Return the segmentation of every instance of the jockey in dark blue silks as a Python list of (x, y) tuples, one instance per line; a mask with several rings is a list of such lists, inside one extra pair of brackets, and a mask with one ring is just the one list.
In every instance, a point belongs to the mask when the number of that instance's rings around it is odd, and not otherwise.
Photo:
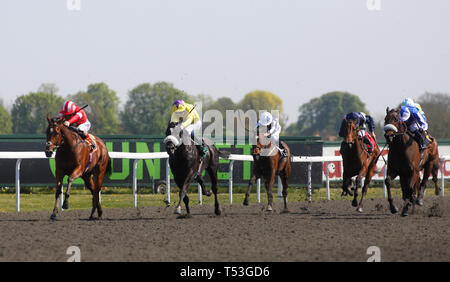
[(358, 129), (359, 138), (363, 140), (363, 142), (367, 144), (368, 151), (369, 155), (373, 150), (373, 145), (370, 141), (366, 135), (366, 124), (368, 128), (368, 131), (372, 138), (376, 141), (376, 136), (374, 132), (375, 126), (373, 119), (370, 115), (366, 115), (365, 113), (361, 112), (351, 112), (345, 115), (340, 127), (339, 134), (340, 137), (345, 137), (345, 120), (352, 120), (356, 121), (356, 125)]
[(425, 116), (419, 104), (414, 102), (411, 98), (406, 98), (403, 102), (400, 109), (400, 119), (405, 122), (407, 126), (409, 131), (413, 133), (416, 140), (419, 144), (420, 149), (421, 153), (427, 146), (427, 137), (425, 132), (428, 128), (428, 124)]

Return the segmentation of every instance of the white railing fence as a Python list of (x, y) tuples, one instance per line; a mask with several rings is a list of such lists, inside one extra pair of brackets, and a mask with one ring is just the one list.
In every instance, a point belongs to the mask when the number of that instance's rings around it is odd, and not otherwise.
[[(114, 159), (129, 159), (133, 160), (133, 180), (132, 184), (133, 198), (133, 204), (136, 208), (138, 204), (137, 199), (137, 164), (139, 160), (154, 159), (166, 159), (166, 199), (170, 204), (170, 170), (167, 152), (139, 153), (109, 152), (110, 157)], [(311, 179), (312, 163), (324, 163), (326, 168), (326, 180), (327, 199), (330, 200), (330, 184), (328, 162), (342, 161), (341, 156), (293, 156), (291, 160), (294, 162), (307, 163), (307, 199), (311, 203), (311, 194), (312, 184)], [(20, 212), (20, 166), (23, 159), (46, 159), (45, 152), (0, 152), (0, 159), (16, 159), (15, 177), (16, 199), (16, 211)], [(233, 204), (233, 167), (235, 161), (254, 161), (251, 155), (243, 155), (231, 154), (228, 159), (230, 160), (229, 169), (229, 203)], [(441, 165), (440, 169), (441, 175), (441, 195), (444, 196), (444, 181), (445, 161), (450, 160), (450, 156), (440, 156)], [(278, 191), (277, 189), (278, 202), (282, 200), (282, 189), (281, 180), (278, 176)], [(257, 181), (257, 202), (260, 203), (261, 190), (260, 192), (261, 183), (260, 178)], [(198, 194), (199, 204), (202, 204), (202, 193), (200, 185), (198, 185)], [(386, 198), (386, 188), (383, 182), (384, 192)], [(386, 178), (386, 164), (384, 170)], [(61, 207), (62, 205), (63, 197), (61, 197)], [(380, 159), (379, 162), (384, 160)]]

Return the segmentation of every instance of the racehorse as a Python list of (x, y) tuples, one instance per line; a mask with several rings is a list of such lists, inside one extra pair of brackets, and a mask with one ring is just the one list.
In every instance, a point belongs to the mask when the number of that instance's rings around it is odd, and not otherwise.
[(215, 200), (215, 214), (220, 216), (221, 212), (217, 196), (217, 187), (218, 179), (217, 174), (219, 163), (219, 156), (227, 158), (229, 154), (218, 150), (209, 140), (204, 138), (208, 151), (203, 161), (193, 141), (186, 130), (181, 130), (177, 122), (170, 122), (166, 131), (166, 137), (163, 142), (169, 155), (169, 165), (174, 177), (175, 182), (180, 189), (179, 196), (179, 200), (174, 213), (181, 215), (181, 200), (185, 205), (187, 214), (183, 217), (190, 217), (189, 199), (187, 195), (187, 190), (192, 180), (196, 180), (200, 184), (203, 195), (210, 196), (212, 191), (206, 191), (203, 178), (201, 174), (203, 170), (206, 170), (211, 180), (212, 186), (212, 190)]
[(265, 182), (265, 186), (268, 197), (268, 203), (266, 211), (273, 211), (273, 197), (272, 193), (273, 185), (277, 175), (280, 176), (283, 188), (282, 193), (284, 201), (284, 210), (281, 212), (289, 212), (287, 206), (288, 180), (291, 174), (291, 167), (290, 150), (286, 143), (281, 141), (287, 153), (287, 157), (281, 157), (276, 146), (266, 138), (267, 142), (262, 142), (267, 144), (261, 144), (261, 140), (264, 138), (258, 131), (256, 145), (252, 145), (252, 155), (254, 160), (253, 165), (252, 176), (250, 180), (243, 204), (248, 205), (249, 201), (248, 201), (251, 189), (256, 179), (263, 177)]
[(58, 210), (57, 206), (63, 190), (63, 178), (68, 174), (68, 184), (63, 203), (62, 208), (69, 209), (69, 203), (70, 189), (74, 180), (80, 177), (84, 180), (85, 185), (91, 192), (93, 197), (91, 214), (89, 219), (94, 219), (93, 215), (97, 208), (98, 218), (100, 219), (102, 215), (102, 210), (99, 199), (104, 176), (111, 173), (111, 162), (108, 152), (104, 143), (100, 138), (96, 137), (96, 142), (97, 148), (92, 152), (90, 152), (90, 145), (78, 135), (77, 129), (63, 125), (64, 119), (50, 118), (47, 115), (48, 125), (46, 132), (46, 144), (45, 153), (47, 157), (51, 157), (55, 149), (58, 148), (55, 155), (56, 167), (56, 180), (57, 186), (55, 196), (55, 203), (51, 219), (56, 219), (56, 214)]
[[(352, 205), (357, 208), (357, 212), (362, 212), (362, 202), (367, 192), (368, 186), (375, 172), (377, 161), (380, 155), (380, 149), (375, 145), (370, 155), (365, 147), (362, 139), (358, 135), (358, 130), (355, 121), (351, 120), (344, 120), (344, 131), (345, 136), (342, 142), (340, 152), (342, 156), (344, 169), (343, 172), (343, 195), (349, 194), (352, 195), (352, 193), (348, 188), (352, 181), (352, 177), (357, 176), (356, 179), (354, 198), (352, 201)], [(365, 179), (364, 184), (361, 188), (362, 192), (361, 198), (359, 204), (357, 199), (358, 193), (358, 187), (361, 183), (363, 176)]]
[[(389, 106), (386, 110), (386, 115), (384, 125), (385, 137), (389, 147), (387, 170), (387, 176), (385, 180), (391, 212), (395, 214), (398, 210), (394, 205), (390, 190), (391, 186), (391, 182), (396, 176), (400, 176), (400, 181), (402, 189), (402, 196), (405, 203), (402, 212), (402, 216), (407, 216), (409, 207), (416, 203), (421, 206), (423, 205), (423, 198), (428, 178), (432, 173), (432, 178), (435, 185), (435, 194), (439, 196), (440, 190), (437, 181), (437, 176), (439, 168), (439, 162), (438, 145), (434, 137), (431, 142), (421, 155), (418, 142), (414, 138), (412, 133), (408, 131), (407, 126), (399, 117), (400, 109), (389, 109)], [(423, 178), (419, 188), (420, 176), (419, 172), (424, 168)]]

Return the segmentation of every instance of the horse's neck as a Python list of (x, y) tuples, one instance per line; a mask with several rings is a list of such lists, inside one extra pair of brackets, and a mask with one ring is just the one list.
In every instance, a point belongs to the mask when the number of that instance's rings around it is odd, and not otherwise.
[(193, 148), (194, 145), (192, 143), (188, 145), (186, 145), (182, 143), (175, 151), (175, 156), (179, 159), (187, 160), (186, 156), (196, 148)]
[(77, 140), (76, 133), (72, 131), (68, 128), (64, 126), (62, 126), (61, 129), (63, 133), (63, 135), (64, 143), (70, 146), (74, 146), (75, 145)]

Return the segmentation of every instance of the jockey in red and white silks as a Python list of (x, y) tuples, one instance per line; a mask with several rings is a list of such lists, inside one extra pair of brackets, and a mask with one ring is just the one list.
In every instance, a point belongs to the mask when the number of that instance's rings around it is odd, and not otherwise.
[(67, 101), (63, 104), (62, 109), (59, 114), (60, 117), (63, 117), (67, 120), (64, 122), (64, 125), (68, 126), (72, 125), (83, 131), (86, 135), (91, 127), (91, 123), (90, 123), (84, 110), (81, 109), (81, 108), (71, 101)]
[[(84, 139), (90, 137), (88, 132), (91, 128), (91, 124), (87, 117), (85, 111), (83, 110), (72, 101), (65, 101), (59, 114), (59, 117), (65, 117), (64, 125), (69, 126), (73, 126), (83, 133), (79, 135)], [(92, 148), (95, 149), (95, 144), (96, 143), (92, 142)], [(91, 142), (93, 140), (90, 138)]]

